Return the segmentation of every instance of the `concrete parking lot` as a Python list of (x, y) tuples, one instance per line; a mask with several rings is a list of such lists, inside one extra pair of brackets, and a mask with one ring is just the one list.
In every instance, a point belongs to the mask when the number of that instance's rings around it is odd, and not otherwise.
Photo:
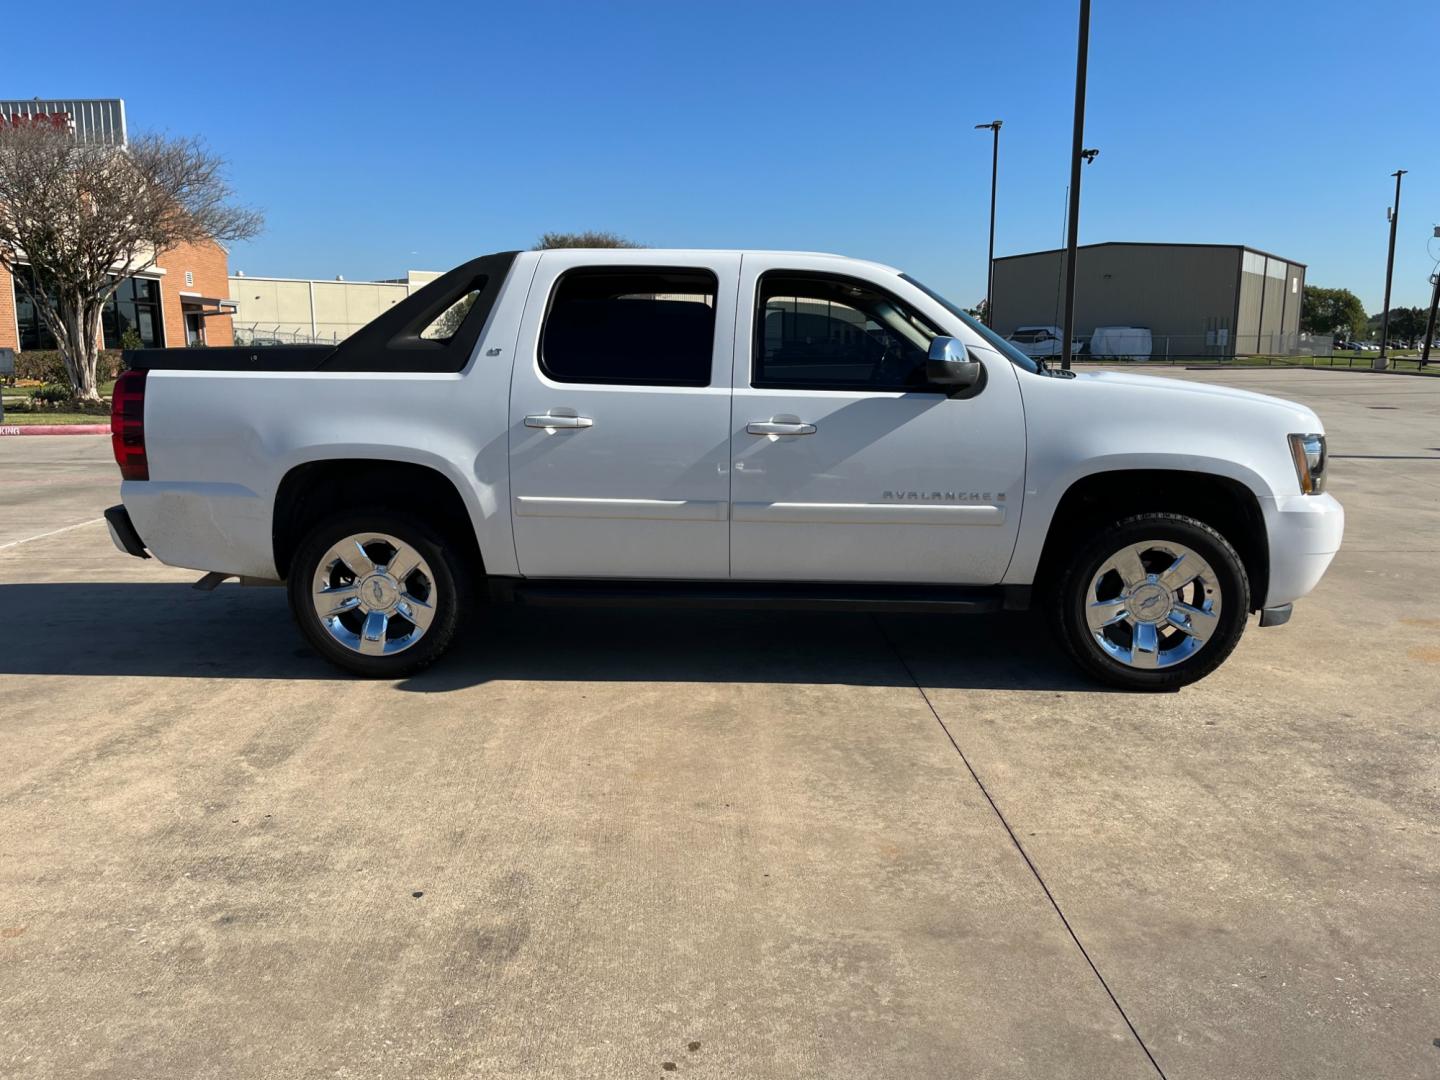
[(103, 437), (0, 438), (0, 1075), (8, 1077), (626, 1077), (677, 1073), (715, 1077), (1433, 1077), (1440, 1073), (1440, 619), (1431, 584), (1440, 548), (1440, 380), (1340, 372), (1177, 372), (1299, 399), (1318, 409), (1331, 435), (1333, 492), (1347, 505), (1347, 542), (1327, 579), (1284, 629), (1251, 630), (1218, 674), (1173, 696), (1106, 693), (1081, 680), (1027, 616), (1001, 619), (494, 610), (434, 672), (392, 685), (342, 679), (305, 648), (276, 589), (189, 590), (196, 575), (121, 556), (97, 519), (118, 487)]

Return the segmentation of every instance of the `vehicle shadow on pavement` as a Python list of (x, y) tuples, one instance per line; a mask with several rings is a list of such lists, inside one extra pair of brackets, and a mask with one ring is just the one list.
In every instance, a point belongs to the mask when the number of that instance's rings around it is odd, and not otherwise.
[(883, 615), (848, 613), (677, 611), (672, 609), (534, 608), (496, 609), (433, 669), (398, 684), (408, 692), (441, 693), (495, 680), (637, 681), (713, 683), (729, 682), (911, 686), (915, 677), (925, 686), (966, 689), (1095, 691), (1101, 689), (1083, 677), (1053, 643), (1040, 620), (1029, 614), (1010, 613), (990, 616)]
[[(405, 692), (446, 693), (494, 681), (750, 682), (911, 686), (911, 671), (925, 686), (1004, 690), (1096, 691), (1054, 646), (1039, 619), (1022, 613), (987, 616), (888, 615), (485, 606), (435, 668), (395, 684)], [(290, 619), (283, 590), (226, 585), (208, 594), (178, 583), (57, 583), (0, 584), (0, 604), (11, 630), (0, 649), (0, 674), (333, 680), (345, 677), (310, 649)]]

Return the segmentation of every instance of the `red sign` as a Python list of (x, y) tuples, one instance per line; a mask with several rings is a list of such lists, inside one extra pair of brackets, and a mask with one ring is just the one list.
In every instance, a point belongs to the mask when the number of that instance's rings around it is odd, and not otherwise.
[(56, 112), (54, 113), (18, 113), (8, 116), (0, 113), (0, 128), (8, 126), (12, 128), (50, 128), (61, 131), (70, 132), (74, 129), (73, 119), (68, 112)]

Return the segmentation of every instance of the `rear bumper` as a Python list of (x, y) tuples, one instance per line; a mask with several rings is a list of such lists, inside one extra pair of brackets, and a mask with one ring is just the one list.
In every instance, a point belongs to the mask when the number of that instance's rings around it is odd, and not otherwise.
[(1262, 507), (1266, 521), (1270, 556), (1269, 588), (1263, 604), (1264, 608), (1280, 608), (1310, 593), (1324, 575), (1340, 546), (1344, 529), (1344, 510), (1331, 494), (1320, 495), (1288, 495), (1262, 499)]
[(124, 506), (119, 504), (105, 510), (104, 515), (111, 538), (117, 548), (124, 553), (141, 558), (150, 557)]
[(125, 508), (152, 555), (166, 565), (266, 579), (276, 578), (271, 531), (270, 501), (239, 485), (225, 483), (150, 481), (122, 481), (121, 493)]

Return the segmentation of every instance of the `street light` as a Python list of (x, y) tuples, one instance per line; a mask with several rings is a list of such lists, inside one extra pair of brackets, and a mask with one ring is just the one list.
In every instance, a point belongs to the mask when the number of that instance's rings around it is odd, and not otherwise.
[(990, 210), (989, 243), (987, 270), (987, 284), (985, 324), (993, 328), (993, 274), (996, 204), (996, 188), (998, 173), (998, 136), (1004, 121), (998, 119), (988, 123), (976, 124), (975, 129), (979, 130), (988, 129), (993, 131), (992, 168), (992, 176)]
[(1401, 179), (1408, 170), (1401, 169), (1392, 174), (1396, 180), (1395, 204), (1390, 211), (1390, 230), (1381, 332), (1380, 352), (1374, 364), (1375, 370), (1385, 370), (1387, 362), (1388, 329), (1394, 257), (1400, 205)]
[(1062, 370), (1070, 370), (1074, 327), (1075, 273), (1078, 239), (1078, 226), (1082, 157), (1088, 164), (1098, 151), (1090, 152), (1083, 149), (1083, 138), (1090, 15), (1091, 0), (1080, 0), (1071, 167), (1068, 232), (1066, 253), (1065, 312), (1062, 345)]
[[(1437, 309), (1440, 309), (1440, 263), (1437, 263), (1436, 269), (1430, 279), (1432, 286), (1432, 298), (1426, 328), (1419, 368), (1423, 369), (1429, 361), (1432, 343), (1435, 335), (1437, 316)], [(1440, 225), (1436, 225), (1433, 231), (1434, 238), (1440, 239)]]

